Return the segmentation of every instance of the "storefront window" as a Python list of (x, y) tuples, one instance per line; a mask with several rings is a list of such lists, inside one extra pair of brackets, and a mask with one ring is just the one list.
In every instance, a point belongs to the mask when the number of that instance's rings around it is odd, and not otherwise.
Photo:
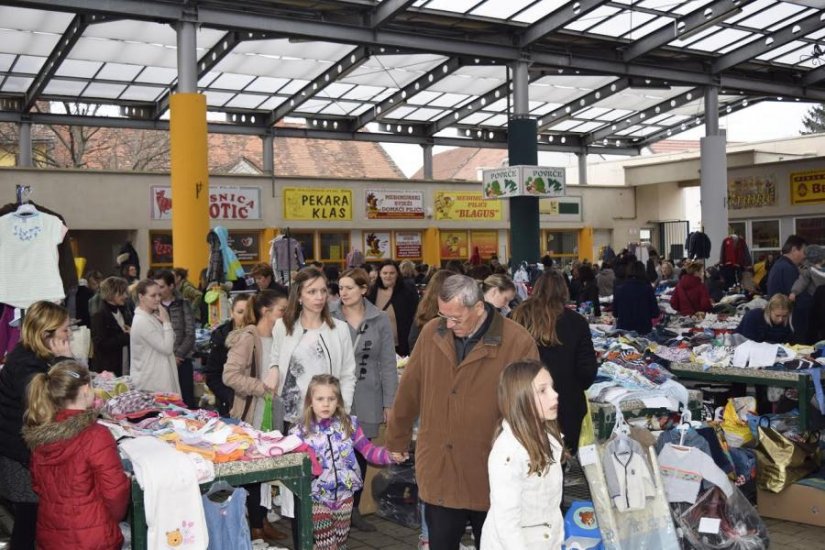
[(815, 218), (797, 218), (795, 221), (795, 234), (804, 238), (810, 244), (825, 245), (825, 217), (819, 217)]
[(551, 256), (575, 256), (578, 252), (578, 231), (547, 231), (545, 238), (545, 247)]
[(741, 237), (746, 238), (746, 224), (745, 220), (740, 222), (729, 222), (729, 234), (735, 234)]
[(779, 220), (761, 220), (751, 222), (751, 236), (752, 248), (756, 250), (765, 249), (776, 249), (780, 248), (780, 227)]
[(347, 232), (320, 232), (320, 241), (321, 249), (320, 260), (326, 262), (343, 262), (349, 251), (350, 243), (350, 234)]
[(314, 242), (314, 233), (310, 232), (291, 232), (290, 237), (299, 241), (301, 245), (301, 249), (305, 259), (305, 263), (315, 259)]

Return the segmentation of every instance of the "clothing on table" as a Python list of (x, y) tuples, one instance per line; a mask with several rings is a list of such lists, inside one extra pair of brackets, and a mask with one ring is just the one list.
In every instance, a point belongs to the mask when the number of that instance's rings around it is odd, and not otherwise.
[(708, 236), (702, 232), (698, 231), (689, 234), (685, 244), (685, 249), (687, 253), (687, 257), (691, 259), (706, 259), (710, 257), (712, 245)]
[(183, 550), (206, 550), (209, 541), (202, 499), (192, 460), (187, 454), (176, 450), (158, 438), (146, 435), (132, 439), (125, 439), (120, 444), (121, 449), (132, 462), (135, 478), (143, 489), (148, 548), (167, 548), (170, 541), (181, 541), (175, 548)]
[(560, 509), (563, 486), (561, 461), (562, 453), (561, 443), (548, 433), (548, 442), (552, 449), (554, 461), (544, 472), (529, 474), (530, 462), (527, 451), (514, 435), (508, 422), (502, 420), (502, 430), (494, 442), (488, 461), (491, 505), (483, 525), (481, 547), (487, 550), (529, 550), (560, 549), (564, 536), (563, 520)]
[(118, 525), (125, 514), (129, 503), (130, 483), (123, 470), (114, 439), (106, 428), (96, 423), (97, 411), (70, 410), (62, 409), (56, 415), (54, 421), (39, 426), (23, 428), (23, 436), (32, 451), (30, 467), (32, 473), (33, 487), (39, 498), (36, 541), (40, 548), (70, 548), (74, 550), (119, 550), (124, 540)]
[(178, 375), (178, 369), (174, 354), (175, 334), (171, 323), (167, 322), (163, 323), (153, 315), (137, 307), (130, 332), (131, 361), (130, 366), (130, 374), (137, 389), (153, 392), (181, 393)]
[(202, 501), (208, 534), (209, 550), (252, 550), (252, 546), (249, 526), (245, 517), (246, 509), (247, 492), (243, 487), (238, 487), (222, 502), (214, 502), (208, 494), (203, 495)]
[(656, 488), (645, 458), (645, 454), (640, 444), (631, 438), (624, 436), (617, 436), (607, 443), (604, 451), (603, 466), (608, 494), (619, 512), (644, 509), (646, 505), (646, 499), (655, 496)]
[(66, 297), (59, 269), (59, 259), (57, 246), (63, 241), (68, 229), (57, 217), (38, 211), (32, 214), (24, 214), (10, 213), (0, 217), (0, 302), (21, 308), (27, 308), (39, 300), (58, 301)]
[[(70, 290), (78, 286), (78, 275), (70, 240), (66, 239), (64, 234), (64, 236), (57, 246), (58, 262), (58, 270), (65, 294), (68, 295)], [(64, 226), (67, 225), (62, 215), (43, 206), (33, 201), (28, 202), (41, 213), (57, 217)], [(9, 203), (0, 208), (0, 216), (4, 216), (8, 214), (16, 212), (19, 205), (14, 203)]]
[(680, 502), (695, 503), (703, 480), (707, 480), (717, 486), (728, 496), (732, 494), (733, 488), (726, 474), (717, 466), (709, 455), (694, 447), (683, 447), (667, 443), (657, 457), (667, 497), (669, 502)]
[(786, 256), (782, 254), (774, 263), (767, 276), (767, 300), (775, 294), (781, 293), (787, 296), (791, 293), (794, 284), (797, 280), (799, 276), (799, 268)]
[(295, 322), (291, 335), (287, 334), (286, 327), (282, 319), (277, 320), (273, 330), (273, 341), (269, 362), (270, 368), (278, 367), (280, 371), (278, 392), (284, 403), (286, 421), (292, 423), (298, 420), (301, 415), (304, 397), (312, 377), (317, 374), (331, 374), (339, 379), (345, 410), (350, 411), (354, 394), (356, 379), (355, 373), (356, 369), (351, 337), (346, 323), (336, 319), (332, 328), (325, 322), (317, 329), (309, 330), (302, 327), (300, 317)]

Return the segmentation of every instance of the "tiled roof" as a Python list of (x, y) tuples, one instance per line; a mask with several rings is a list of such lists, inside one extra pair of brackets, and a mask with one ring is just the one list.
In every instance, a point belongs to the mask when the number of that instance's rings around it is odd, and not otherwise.
[(700, 150), (700, 140), (662, 140), (651, 144), (650, 147), (651, 151), (655, 154), (667, 153), (688, 152)]
[[(440, 180), (460, 180), (479, 181), (481, 177), (478, 169), (487, 168), (497, 168), (505, 165), (508, 158), (508, 151), (504, 149), (493, 149), (465, 148), (461, 147), (441, 152), (433, 156), (433, 179)], [(423, 179), (423, 167), (413, 175), (410, 179)]]

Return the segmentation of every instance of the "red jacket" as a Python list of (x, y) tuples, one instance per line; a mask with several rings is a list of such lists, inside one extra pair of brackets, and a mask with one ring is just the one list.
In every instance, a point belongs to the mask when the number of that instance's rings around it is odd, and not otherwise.
[(679, 314), (689, 316), (694, 314), (699, 311), (706, 312), (710, 312), (712, 308), (710, 297), (707, 289), (700, 278), (694, 275), (689, 274), (685, 274), (679, 280), (671, 297), (670, 304)]
[(38, 512), (36, 541), (39, 549), (106, 550), (120, 549), (123, 541), (118, 524), (125, 514), (130, 496), (130, 484), (123, 470), (113, 438), (106, 428), (96, 423), (97, 411), (60, 410), (54, 422), (34, 427), (26, 427), (23, 431), (25, 441), (32, 450), (30, 465), (34, 490), (40, 498)]

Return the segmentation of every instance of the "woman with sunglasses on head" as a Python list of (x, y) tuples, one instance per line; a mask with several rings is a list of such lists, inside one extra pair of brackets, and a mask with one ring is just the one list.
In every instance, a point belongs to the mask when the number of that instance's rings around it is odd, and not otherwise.
[[(399, 383), (391, 328), (388, 316), (365, 298), (369, 288), (369, 277), (364, 269), (347, 269), (339, 278), (340, 302), (330, 309), (333, 318), (346, 322), (352, 339), (356, 366), (356, 383), (351, 414), (358, 417), (358, 423), (367, 438), (371, 440), (378, 436), (380, 425), (386, 422)], [(351, 521), (352, 526), (362, 531), (375, 531), (374, 527), (363, 519), (358, 510), (361, 494), (360, 489), (354, 493), (353, 511)], [(356, 454), (362, 478), (366, 475), (367, 460), (360, 455)]]

